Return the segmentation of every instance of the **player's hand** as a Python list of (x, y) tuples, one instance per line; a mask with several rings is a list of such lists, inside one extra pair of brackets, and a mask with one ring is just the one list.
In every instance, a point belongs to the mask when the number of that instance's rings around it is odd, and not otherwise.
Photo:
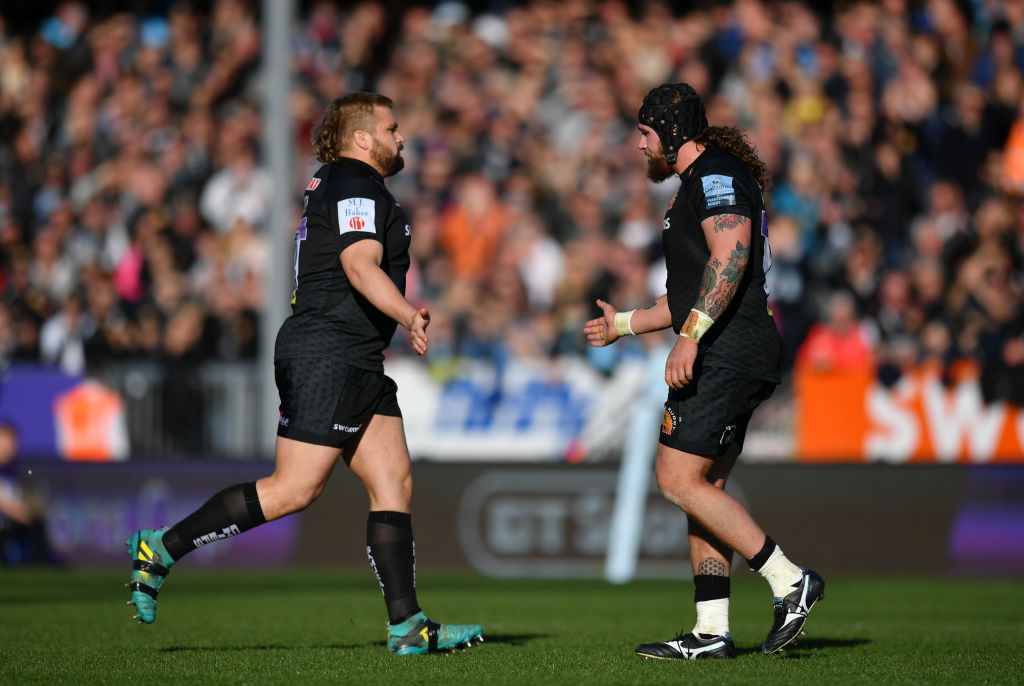
[(615, 330), (614, 321), (616, 310), (610, 305), (599, 298), (596, 302), (603, 312), (603, 316), (587, 321), (584, 326), (584, 331), (592, 347), (602, 347), (614, 343), (619, 337)]
[(427, 352), (428, 346), (428, 337), (426, 331), (428, 325), (430, 321), (430, 314), (426, 308), (421, 308), (414, 313), (408, 325), (412, 347), (417, 354), (422, 356)]
[(698, 350), (697, 341), (690, 338), (679, 336), (666, 361), (665, 374), (665, 382), (672, 388), (678, 390), (683, 388), (693, 380), (693, 369)]

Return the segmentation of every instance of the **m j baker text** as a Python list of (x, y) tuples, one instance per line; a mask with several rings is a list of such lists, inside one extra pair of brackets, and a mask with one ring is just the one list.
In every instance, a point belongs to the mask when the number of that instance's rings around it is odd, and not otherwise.
[(798, 459), (806, 462), (880, 461), (896, 463), (934, 462), (955, 463), (1024, 462), (1024, 409), (1002, 403), (985, 404), (978, 382), (971, 377), (947, 387), (933, 370), (917, 370), (903, 376), (895, 386), (886, 389), (869, 371), (831, 372), (808, 371), (798, 374), (796, 379), (798, 411), (797, 446)]

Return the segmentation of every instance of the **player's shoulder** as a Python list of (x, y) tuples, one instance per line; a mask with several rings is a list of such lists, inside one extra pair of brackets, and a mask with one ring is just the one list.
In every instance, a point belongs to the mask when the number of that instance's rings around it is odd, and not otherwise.
[(694, 175), (698, 181), (696, 185), (703, 193), (705, 197), (716, 195), (732, 195), (738, 192), (745, 195), (755, 191), (757, 184), (751, 172), (744, 162), (732, 154), (723, 150), (708, 150), (697, 161)]
[(368, 166), (343, 160), (338, 162), (324, 165), (317, 170), (306, 187), (306, 191), (317, 196), (324, 201), (330, 202), (353, 198), (364, 198), (376, 201), (389, 199), (390, 195), (382, 182), (371, 173), (367, 173)]
[(701, 154), (695, 163), (695, 173), (700, 175), (721, 174), (737, 177), (745, 177), (749, 174), (749, 170), (743, 161), (731, 153), (725, 150), (715, 149), (717, 150), (708, 150)]

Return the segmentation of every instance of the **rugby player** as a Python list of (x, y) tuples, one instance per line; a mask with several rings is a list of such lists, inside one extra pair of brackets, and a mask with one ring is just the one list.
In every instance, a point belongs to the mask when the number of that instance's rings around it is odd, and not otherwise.
[(687, 514), (697, 620), (693, 630), (666, 641), (642, 644), (635, 651), (645, 657), (686, 659), (735, 657), (736, 651), (729, 629), (730, 565), (733, 550), (769, 582), (774, 596), (774, 622), (761, 647), (765, 654), (779, 652), (800, 633), (811, 607), (823, 596), (824, 582), (816, 572), (794, 565), (737, 500), (724, 491), (725, 482), (741, 451), (748, 423), (755, 408), (771, 395), (779, 379), (780, 338), (768, 306), (765, 276), (771, 262), (763, 192), (769, 180), (767, 170), (741, 132), (731, 127), (709, 127), (703, 102), (691, 86), (684, 83), (662, 85), (648, 92), (639, 111), (639, 148), (647, 159), (649, 179), (658, 182), (677, 175), (681, 185), (664, 218), (662, 235), (667, 272), (667, 293), (644, 308), (622, 313), (598, 299), (603, 315), (586, 323), (584, 330), (592, 346), (610, 345), (620, 337), (671, 328), (678, 334), (665, 366), (665, 381), (669, 387), (656, 461), (656, 475), (661, 493)]
[(408, 329), (414, 351), (422, 356), (428, 349), (429, 310), (416, 308), (404, 298), (411, 232), (408, 216), (386, 187), (384, 180), (403, 169), (403, 141), (390, 98), (377, 94), (354, 92), (329, 104), (314, 132), (314, 144), (321, 166), (305, 188), (303, 214), (295, 236), (293, 312), (280, 328), (275, 346), (275, 378), (281, 399), (273, 475), (252, 482), (231, 486), (215, 494), (200, 508), (170, 528), (139, 530), (127, 541), (132, 559), (131, 596), (139, 622), (155, 622), (157, 594), (172, 565), (197, 548), (308, 507), (321, 493), (340, 457), (368, 491), (367, 554), (382, 589), (389, 621), (388, 648), (395, 654), (422, 654), (466, 645), (483, 636), (480, 625), (449, 625), (432, 622), (419, 607), (415, 586), (415, 549), (411, 524), (412, 476), (395, 382), (383, 372), (383, 353), (399, 324)]

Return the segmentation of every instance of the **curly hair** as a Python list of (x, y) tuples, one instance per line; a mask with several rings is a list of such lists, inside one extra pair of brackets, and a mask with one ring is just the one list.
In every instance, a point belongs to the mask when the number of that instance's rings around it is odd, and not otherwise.
[(771, 183), (770, 174), (765, 163), (758, 158), (756, 150), (745, 134), (735, 127), (723, 126), (710, 126), (698, 135), (694, 140), (706, 149), (726, 151), (738, 158), (749, 168), (762, 190), (767, 190)]
[(317, 159), (324, 164), (334, 163), (342, 156), (341, 152), (347, 148), (353, 133), (357, 130), (373, 131), (375, 121), (375, 107), (393, 108), (393, 101), (384, 95), (362, 92), (352, 92), (341, 98), (336, 99), (327, 107), (313, 131), (312, 142)]

